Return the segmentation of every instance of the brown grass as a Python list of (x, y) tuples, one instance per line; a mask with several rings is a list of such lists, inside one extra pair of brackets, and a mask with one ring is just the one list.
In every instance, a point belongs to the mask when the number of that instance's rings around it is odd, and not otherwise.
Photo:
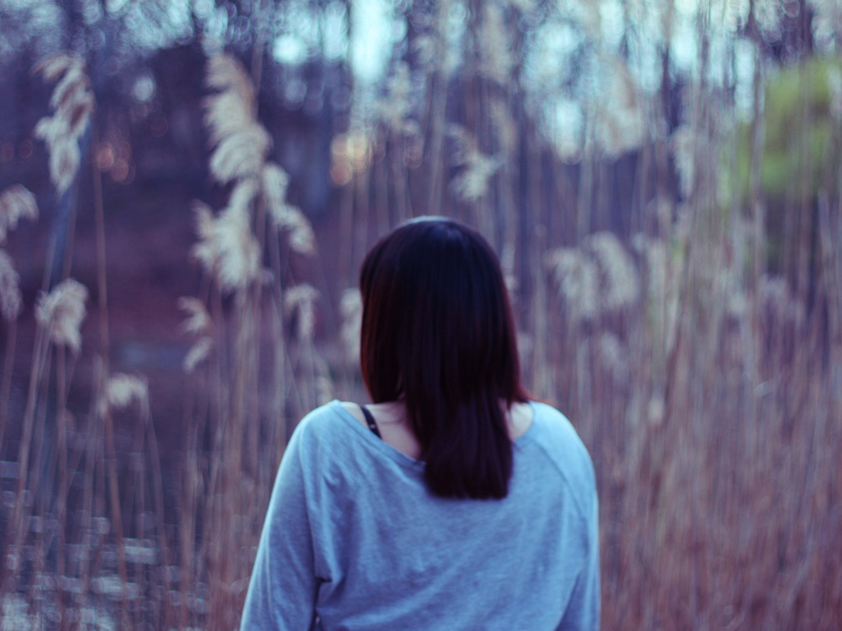
[[(567, 169), (521, 104), (522, 42), (495, 8), (470, 14), (459, 104), (448, 104), (449, 59), (442, 10), (420, 42), (436, 51), (417, 67), (398, 63), (376, 125), (351, 129), (334, 142), (332, 177), (343, 187), (339, 220), (345, 230), (332, 290), (347, 290), (366, 245), (391, 225), (425, 211), (472, 220), (500, 250), (520, 321), (524, 374), (535, 395), (552, 400), (571, 418), (593, 455), (600, 493), (604, 629), (837, 629), (842, 623), (842, 491), (838, 460), (842, 445), (842, 168), (839, 164), (815, 194), (804, 186), (784, 211), (798, 229), (787, 242), (794, 268), (773, 273), (768, 268), (766, 206), (761, 177), (764, 148), (763, 75), (756, 64), (746, 192), (732, 181), (739, 138), (735, 107), (708, 83), (709, 51), (699, 46), (698, 75), (687, 89), (685, 121), (670, 137), (663, 133), (662, 93), (650, 98), (637, 88), (625, 62), (609, 57), (616, 103), (586, 122), (576, 171)], [(10, 266), (0, 287), (8, 329), (0, 403), (0, 455), (16, 467), (14, 500), (3, 523), (2, 626), (82, 628), (96, 616), (104, 626), (227, 629), (236, 627), (274, 474), (294, 421), (337, 390), (345, 398), (363, 397), (355, 366), (360, 297), (349, 289), (342, 299), (342, 324), (335, 339), (316, 340), (315, 320), (331, 303), (308, 284), (290, 285), (286, 271), (291, 256), (319, 268), (313, 227), (287, 199), (288, 175), (268, 158), (272, 140), (256, 116), (256, 92), (248, 72), (233, 57), (217, 56), (208, 65), (207, 122), (212, 142), (211, 172), (233, 191), (221, 211), (197, 203), (197, 243), (192, 252), (204, 275), (196, 296), (180, 300), (193, 346), (185, 358), (183, 474), (177, 514), (165, 512), (158, 445), (143, 376), (109, 373), (104, 222), (98, 197), (100, 357), (78, 335), (86, 293), (67, 280), (41, 298), (36, 340), (25, 367), (15, 362), (16, 277)], [(80, 119), (94, 112), (87, 79), (76, 57), (56, 56), (39, 68), (63, 87), (38, 132), (58, 154), (51, 162), (53, 184), (64, 191), (78, 178)], [(630, 241), (607, 230), (606, 184), (616, 158), (635, 150), (635, 176), (625, 192), (634, 201)], [(18, 452), (2, 441), (12, 370), (28, 371), (28, 393)], [(134, 424), (135, 438), (125, 475), (116, 475), (111, 414)], [(91, 362), (95, 374), (90, 411), (67, 409), (78, 363)], [(414, 102), (412, 72), (429, 82), (424, 101)], [(807, 210), (818, 226), (815, 257), (809, 252)], [(70, 309), (58, 299), (69, 286), (77, 299)], [(810, 170), (806, 155), (794, 180)], [(15, 223), (1, 218), (4, 238)], [(812, 124), (805, 109), (801, 132)], [(512, 11), (530, 10), (523, 0)]]

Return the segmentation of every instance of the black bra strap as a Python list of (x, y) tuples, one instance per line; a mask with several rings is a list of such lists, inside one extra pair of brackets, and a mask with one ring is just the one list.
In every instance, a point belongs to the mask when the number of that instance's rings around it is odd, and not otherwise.
[(382, 438), (376, 423), (370, 411), (364, 406), (360, 405), (360, 407), (366, 420), (367, 424), (369, 428), (378, 438)]

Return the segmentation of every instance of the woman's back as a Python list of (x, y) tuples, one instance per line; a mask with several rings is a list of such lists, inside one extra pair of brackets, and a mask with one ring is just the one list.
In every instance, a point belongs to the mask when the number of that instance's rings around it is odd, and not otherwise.
[(401, 629), (590, 629), (598, 627), (599, 603), (597, 505), (593, 468), (586, 450), (566, 418), (549, 406), (532, 402), (535, 417), (528, 431), (513, 443), (513, 470), (506, 498), (483, 500), (441, 498), (430, 493), (423, 476), (424, 463), (410, 458), (375, 436), (336, 401), (309, 413), (296, 430), (279, 471), (250, 586), (242, 628), (310, 629), (314, 612), (320, 620), (315, 628), (352, 630)]

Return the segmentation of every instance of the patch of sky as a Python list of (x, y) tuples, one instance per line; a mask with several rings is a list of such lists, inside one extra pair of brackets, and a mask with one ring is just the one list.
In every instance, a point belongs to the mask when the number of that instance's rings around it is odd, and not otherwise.
[(4, 9), (8, 11), (19, 11), (31, 8), (43, 3), (38, 0), (3, 0), (2, 4)]
[(176, 1), (171, 1), (166, 4), (169, 30), (176, 40), (183, 41), (193, 35), (192, 18), (190, 5), (188, 0), (180, 0)]
[(156, 86), (154, 79), (149, 75), (145, 74), (140, 76), (136, 79), (132, 88), (132, 94), (134, 98), (141, 102), (149, 102), (155, 94)]
[(0, 4), (5, 12), (17, 20), (14, 27), (10, 27), (6, 24), (0, 24), (0, 58), (16, 55), (21, 48), (27, 45), (26, 42), (32, 41), (36, 55), (40, 57), (52, 53), (61, 48), (66, 46), (62, 24), (64, 16), (58, 6), (52, 0), (0, 0)]
[(323, 53), (326, 59), (331, 60), (336, 60), (345, 58), (347, 54), (348, 43), (347, 38), (347, 11), (344, 3), (337, 1), (333, 1), (328, 4), (324, 11), (322, 19), (323, 41)]
[(216, 10), (216, 6), (213, 0), (194, 0), (192, 10), (197, 17), (204, 20), (209, 18)]
[(753, 112), (753, 79), (755, 64), (755, 56), (754, 45), (751, 41), (744, 39), (739, 39), (734, 42), (735, 68), (735, 105), (738, 116), (745, 121), (751, 120)]
[(392, 23), (395, 21), (390, 7), (385, 0), (352, 0), (351, 8), (350, 66), (356, 80), (364, 84), (373, 84), (383, 77), (389, 61), (393, 42), (394, 30)]
[(176, 42), (192, 35), (192, 23), (190, 17), (190, 7), (187, 0), (174, 0), (169, 2), (148, 2), (144, 4), (138, 2), (129, 4), (124, 17), (127, 32), (132, 44), (141, 49), (150, 51), (171, 46)]
[(80, 5), (83, 21), (88, 25), (94, 25), (102, 19), (102, 7), (99, 2), (92, 0), (86, 0)]
[(674, 0), (674, 7), (676, 12), (684, 16), (694, 16), (698, 14), (700, 7), (700, 0)]
[(303, 63), (307, 57), (307, 47), (305, 43), (299, 36), (292, 34), (284, 34), (275, 38), (272, 45), (272, 55), (275, 60), (280, 63), (290, 65), (297, 65)]
[(606, 46), (610, 49), (617, 50), (620, 46), (625, 32), (624, 15), (624, 10), (622, 4), (617, 0), (604, 0), (599, 6), (600, 28), (603, 41)]
[(277, 26), (278, 34), (273, 41), (272, 48), (273, 58), (280, 63), (293, 66), (301, 64), (318, 51), (320, 42), (320, 16), (312, 11), (306, 3), (299, 1), (288, 3), (284, 8), (283, 15)]
[(129, 0), (107, 0), (105, 4), (105, 9), (108, 14), (115, 14), (120, 12), (127, 4)]
[(671, 60), (674, 68), (683, 73), (689, 73), (694, 69), (697, 61), (698, 49), (696, 36), (697, 30), (695, 22), (695, 14), (676, 14), (671, 39)]
[(216, 7), (210, 6), (208, 12), (204, 18), (204, 35), (203, 48), (207, 54), (217, 51), (222, 48), (222, 44), (224, 36), (228, 28), (228, 12), (222, 7)]

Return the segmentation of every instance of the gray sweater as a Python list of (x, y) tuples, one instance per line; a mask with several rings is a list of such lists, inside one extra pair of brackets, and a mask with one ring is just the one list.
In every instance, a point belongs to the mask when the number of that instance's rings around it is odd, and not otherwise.
[(599, 620), (598, 508), (594, 472), (590, 457), (569, 421), (553, 407), (533, 402), (534, 422), (514, 444), (514, 468), (507, 497), (501, 500), (461, 500), (433, 497), (423, 481), (423, 462), (412, 459), (376, 437), (335, 400), (309, 413), (296, 428), (282, 461), (270, 501), (245, 604), (241, 629), (410, 631), (598, 629)]

